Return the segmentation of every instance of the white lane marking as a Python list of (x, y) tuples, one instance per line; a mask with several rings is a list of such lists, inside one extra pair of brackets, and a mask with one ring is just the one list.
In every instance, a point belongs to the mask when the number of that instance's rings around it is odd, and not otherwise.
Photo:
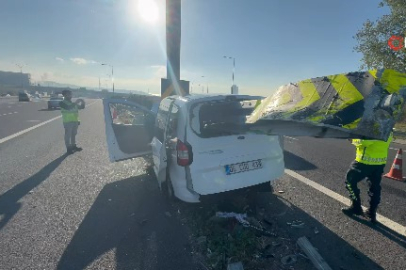
[[(351, 204), (350, 200), (347, 198), (311, 180), (291, 170), (287, 169), (285, 169), (285, 173), (305, 184), (306, 184), (321, 192), (330, 197), (348, 206)], [(377, 214), (377, 220), (382, 224), (394, 231), (404, 236), (406, 236), (406, 227), (402, 226), (402, 225), (387, 218), (379, 214)]]
[[(0, 139), (0, 144), (1, 144), (7, 141), (15, 138), (26, 133), (42, 126), (56, 120), (61, 118), (62, 117), (61, 115), (41, 123), (34, 126), (21, 131), (6, 137), (2, 139)], [(86, 106), (86, 108), (91, 106), (96, 103), (98, 102), (96, 101), (93, 102)]]
[(0, 115), (1, 116), (3, 116), (15, 114), (19, 112), (12, 112), (10, 113), (6, 113), (2, 115)]
[(30, 131), (40, 127), (51, 122), (56, 120), (62, 117), (63, 116), (59, 116), (57, 117), (56, 117), (41, 123), (29, 128), (16, 133), (12, 135), (6, 137), (2, 139), (0, 139), (0, 144), (24, 134)]
[(299, 139), (287, 136), (283, 136), (286, 138), (293, 140), (297, 140)]
[(392, 150), (398, 151), (400, 149), (390, 147), (389, 149)]

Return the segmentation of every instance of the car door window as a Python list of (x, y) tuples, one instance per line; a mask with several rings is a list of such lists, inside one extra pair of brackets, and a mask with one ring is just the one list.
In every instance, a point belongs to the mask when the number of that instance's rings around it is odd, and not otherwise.
[(124, 104), (116, 103), (110, 103), (109, 106), (111, 119), (112, 119), (113, 130), (119, 147), (121, 151), (125, 153), (129, 153), (147, 151), (149, 146), (148, 145), (151, 139), (151, 135), (149, 131), (148, 124), (148, 114), (142, 110), (132, 106)]
[(163, 99), (161, 103), (158, 110), (157, 116), (155, 122), (155, 132), (154, 134), (157, 139), (161, 142), (165, 141), (164, 140), (165, 134), (165, 130), (168, 122), (169, 112), (171, 106), (174, 101), (173, 99)]
[(179, 108), (178, 106), (174, 104), (171, 109), (169, 116), (169, 118), (166, 136), (168, 137), (166, 138), (172, 139), (177, 137), (177, 130), (179, 114)]

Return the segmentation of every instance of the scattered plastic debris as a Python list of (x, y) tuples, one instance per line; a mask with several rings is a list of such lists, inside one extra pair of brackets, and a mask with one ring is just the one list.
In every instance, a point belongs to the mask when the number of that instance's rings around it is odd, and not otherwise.
[(32, 194), (35, 192), (32, 190), (27, 193)]
[(295, 255), (288, 255), (286, 256), (281, 259), (281, 263), (286, 266), (287, 265), (292, 265), (296, 263), (297, 261), (297, 256)]
[[(217, 212), (216, 215), (216, 217), (227, 218), (235, 218), (241, 225), (245, 227), (249, 227), (259, 231), (265, 236), (277, 236), (275, 235), (277, 234), (266, 231), (262, 226), (257, 226), (253, 225), (248, 221), (246, 220), (247, 216), (246, 214), (240, 214), (232, 212)], [(259, 223), (258, 220), (257, 223)]]
[(296, 220), (292, 222), (287, 222), (287, 225), (289, 225), (293, 228), (300, 228), (300, 229), (305, 227), (305, 223), (299, 220)]
[(278, 193), (282, 194), (286, 192), (282, 190), (280, 190), (279, 189)]
[(247, 214), (242, 214), (231, 212), (217, 212), (216, 215), (216, 217), (225, 218), (234, 218), (241, 223), (245, 223), (249, 224), (249, 222), (245, 220), (247, 218)]

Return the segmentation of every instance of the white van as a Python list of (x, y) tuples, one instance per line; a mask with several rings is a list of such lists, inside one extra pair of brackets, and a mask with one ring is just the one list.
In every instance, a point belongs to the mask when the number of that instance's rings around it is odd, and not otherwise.
[(109, 157), (112, 162), (152, 154), (154, 171), (161, 188), (185, 202), (199, 202), (200, 195), (208, 195), (238, 189), (269, 182), (281, 176), (284, 172), (283, 151), (280, 144), (278, 136), (271, 136), (244, 131), (243, 124), (246, 118), (253, 110), (253, 106), (247, 106), (245, 100), (252, 100), (253, 104), (258, 97), (239, 95), (212, 96), (201, 95), (182, 96), (174, 96), (163, 99), (156, 114), (148, 109), (130, 101), (109, 99), (104, 99), (104, 109)]

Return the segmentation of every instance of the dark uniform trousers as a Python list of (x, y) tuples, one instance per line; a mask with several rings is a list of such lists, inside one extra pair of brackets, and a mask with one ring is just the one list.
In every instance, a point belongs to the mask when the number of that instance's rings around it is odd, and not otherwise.
[(380, 202), (381, 194), (381, 183), (382, 175), (384, 171), (385, 164), (381, 165), (370, 165), (361, 163), (354, 161), (351, 165), (346, 178), (346, 187), (350, 194), (351, 199), (354, 201), (360, 201), (360, 191), (357, 185), (359, 182), (366, 178), (368, 182), (369, 186), (369, 190), (368, 194), (370, 198), (370, 207), (376, 208)]

